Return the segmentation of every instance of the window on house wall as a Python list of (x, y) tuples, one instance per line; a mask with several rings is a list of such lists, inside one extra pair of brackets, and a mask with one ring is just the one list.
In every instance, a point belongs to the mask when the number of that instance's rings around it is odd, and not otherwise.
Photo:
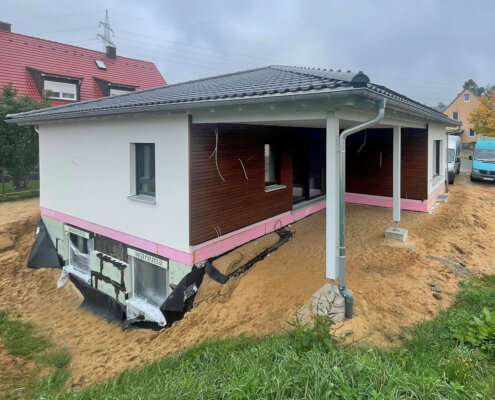
[(433, 165), (433, 177), (435, 177), (439, 176), (441, 171), (440, 172), (441, 148), (441, 140), (434, 140), (433, 143), (433, 161), (432, 159)]
[(470, 137), (474, 137), (476, 134), (474, 130), (472, 129), (469, 130), (469, 135)]
[(70, 273), (74, 274), (85, 280), (89, 280), (91, 276), (90, 263), (90, 254), (94, 247), (94, 240), (89, 233), (80, 229), (67, 225), (63, 228), (66, 231), (69, 244), (69, 258), (67, 267)]
[(456, 111), (453, 112), (453, 117), (451, 117), (455, 120), (458, 120), (458, 112)]
[(275, 144), (264, 144), (265, 166), (265, 187), (276, 185), (280, 185), (280, 164), (277, 150)]
[(135, 143), (135, 150), (136, 174), (136, 194), (150, 196), (155, 196), (155, 143)]
[(464, 94), (464, 102), (470, 102), (470, 94)]
[(168, 270), (162, 267), (157, 266), (142, 260), (135, 258), (133, 260), (133, 276), (134, 278), (132, 283), (133, 297), (145, 299), (156, 307), (160, 307), (165, 300), (168, 294), (168, 287), (169, 283)]
[(73, 101), (77, 100), (77, 83), (70, 83), (45, 80), (44, 83), (44, 91), (49, 91), (49, 99), (66, 100)]

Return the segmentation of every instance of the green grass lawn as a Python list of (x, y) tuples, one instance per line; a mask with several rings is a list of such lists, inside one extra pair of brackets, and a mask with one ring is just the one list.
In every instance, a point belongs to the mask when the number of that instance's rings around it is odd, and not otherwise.
[(28, 182), (27, 188), (23, 191), (17, 192), (13, 191), (15, 190), (13, 184), (10, 182), (5, 184), (5, 194), (3, 194), (3, 186), (0, 181), (0, 202), (13, 201), (24, 199), (31, 198), (39, 196), (39, 180), (32, 180)]
[(63, 379), (44, 380), (32, 390), (33, 398), (61, 399), (311, 399), (495, 399), (495, 357), (454, 338), (455, 334), (466, 330), (473, 317), (481, 314), (483, 306), (493, 310), (495, 305), (495, 276), (472, 280), (463, 284), (453, 306), (432, 320), (404, 329), (401, 337), (404, 341), (400, 347), (389, 350), (374, 349), (364, 344), (339, 347), (327, 333), (328, 322), (322, 318), (312, 330), (302, 325), (283, 335), (261, 338), (243, 336), (221, 341), (209, 342), (179, 354), (165, 358), (136, 370), (130, 370), (111, 380), (79, 391), (60, 392)]
[(0, 310), (0, 349), (12, 357), (12, 367), (9, 371), (0, 369), (0, 399), (26, 399), (39, 398), (40, 393), (54, 393), (59, 392), (69, 376), (68, 367), (72, 358), (68, 352), (61, 348), (57, 348), (45, 338), (37, 333), (34, 326), (12, 317), (8, 312)]
[[(31, 180), (29, 182), (28, 180), (27, 188), (24, 190), (38, 190), (39, 188), (39, 180)], [(16, 191), (12, 182), (7, 182), (9, 183), (5, 183), (5, 194), (10, 193)], [(0, 194), (3, 194), (3, 185), (0, 181)]]

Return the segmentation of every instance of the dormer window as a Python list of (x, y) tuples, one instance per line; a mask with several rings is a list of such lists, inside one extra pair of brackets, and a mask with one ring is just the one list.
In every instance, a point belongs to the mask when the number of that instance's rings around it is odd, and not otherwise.
[(110, 88), (109, 95), (112, 96), (123, 94), (129, 93), (135, 91), (133, 90), (124, 90), (120, 89)]
[(136, 90), (138, 86), (136, 86), (125, 84), (113, 82), (98, 77), (94, 77), (95, 82), (97, 83), (104, 97), (105, 96), (112, 96), (124, 94), (132, 92)]
[(46, 72), (30, 67), (26, 67), (27, 71), (29, 72), (40, 95), (48, 94), (50, 99), (66, 101), (80, 101), (80, 88), (83, 78), (62, 75)]
[(49, 93), (49, 98), (59, 100), (70, 100), (74, 101), (77, 100), (77, 84), (73, 83), (60, 82), (44, 79), (44, 91)]
[(96, 64), (99, 69), (106, 70), (107, 68), (103, 60), (99, 59), (95, 59), (95, 62)]

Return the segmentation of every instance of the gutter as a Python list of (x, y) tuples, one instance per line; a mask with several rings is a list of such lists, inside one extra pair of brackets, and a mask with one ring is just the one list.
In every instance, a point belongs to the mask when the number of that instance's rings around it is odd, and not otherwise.
[(339, 149), (339, 164), (340, 162), (339, 173), (339, 291), (345, 300), (345, 314), (346, 318), (352, 318), (353, 310), (353, 299), (352, 292), (346, 288), (346, 227), (345, 204), (346, 168), (346, 139), (353, 134), (377, 124), (383, 120), (385, 113), (386, 99), (382, 99), (377, 102), (378, 109), (378, 113), (376, 117), (359, 125), (346, 129), (340, 134)]
[[(94, 117), (164, 111), (173, 112), (189, 112), (194, 110), (225, 106), (237, 106), (255, 104), (283, 103), (299, 101), (322, 100), (321, 98), (334, 99), (348, 98), (352, 96), (376, 102), (378, 100), (386, 98), (394, 107), (407, 113), (434, 121), (438, 123), (443, 122), (450, 126), (458, 126), (460, 122), (451, 119), (425, 107), (396, 99), (394, 95), (385, 93), (380, 93), (369, 88), (346, 88), (326, 91), (316, 91), (309, 93), (279, 94), (237, 98), (174, 103), (159, 103), (143, 105), (132, 105), (120, 107), (94, 109), (69, 112), (64, 112), (42, 115), (40, 111), (6, 115), (6, 123), (33, 124), (38, 122), (90, 117)], [(63, 106), (59, 106), (62, 111), (64, 107), (70, 107), (76, 104)]]

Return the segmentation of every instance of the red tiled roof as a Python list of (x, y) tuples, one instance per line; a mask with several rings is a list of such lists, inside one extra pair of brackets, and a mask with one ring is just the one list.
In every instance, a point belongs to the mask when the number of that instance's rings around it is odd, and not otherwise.
[[(166, 85), (167, 83), (153, 63), (124, 57), (117, 55), (117, 59), (111, 59), (102, 52), (9, 32), (0, 31), (0, 88), (11, 82), (20, 95), (29, 95), (39, 100), (40, 96), (32, 77), (25, 67), (30, 67), (51, 74), (80, 78), (84, 78), (80, 88), (80, 101), (104, 97), (94, 77), (99, 78), (117, 84), (135, 86), (139, 90)], [(95, 63), (96, 58), (103, 60), (108, 70), (99, 69)], [(53, 105), (65, 104), (70, 103), (65, 101), (52, 100)]]

